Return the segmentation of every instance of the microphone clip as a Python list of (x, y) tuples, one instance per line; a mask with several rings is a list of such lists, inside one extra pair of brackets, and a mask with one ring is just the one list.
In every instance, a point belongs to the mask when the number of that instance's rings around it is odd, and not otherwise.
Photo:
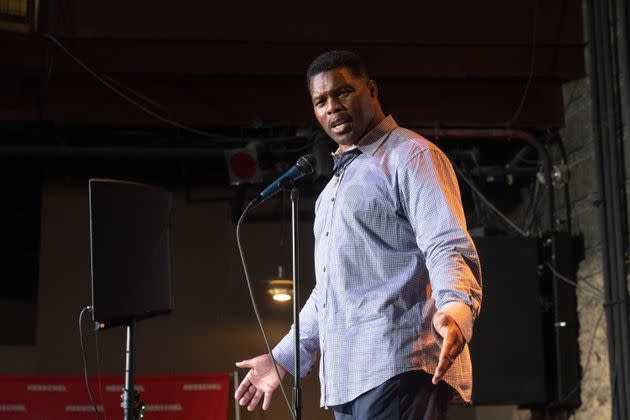
[(288, 191), (292, 189), (294, 187), (295, 183), (295, 179), (290, 177), (286, 177), (279, 180), (278, 185), (280, 189), (284, 191)]

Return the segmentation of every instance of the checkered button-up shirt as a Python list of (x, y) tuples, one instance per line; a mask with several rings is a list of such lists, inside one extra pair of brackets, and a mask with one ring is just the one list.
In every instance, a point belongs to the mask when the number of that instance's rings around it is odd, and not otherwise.
[[(360, 152), (331, 179), (317, 200), (314, 226), (316, 285), (302, 310), (300, 320), (301, 376), (309, 371), (320, 353), (321, 406), (344, 404), (396, 375), (409, 370), (420, 369), (433, 373), (437, 365), (440, 351), (432, 332), (432, 317), (437, 310), (447, 313), (457, 322), (467, 343), (471, 339), (473, 322), (479, 312), (482, 298), (480, 265), (475, 247), (467, 231), (457, 181), (448, 158), (433, 144), (416, 133), (399, 127), (390, 115), (367, 134), (358, 145)], [(456, 390), (463, 400), (471, 401), (472, 371), (467, 345), (443, 378)], [(275, 359), (293, 375), (293, 327), (273, 350)]]

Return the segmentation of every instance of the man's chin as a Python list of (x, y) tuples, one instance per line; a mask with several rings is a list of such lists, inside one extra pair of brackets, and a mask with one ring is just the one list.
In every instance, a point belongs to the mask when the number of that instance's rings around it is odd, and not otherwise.
[(356, 140), (353, 135), (353, 131), (349, 131), (349, 132), (341, 134), (332, 134), (330, 137), (340, 146), (349, 146), (353, 145), (356, 141)]

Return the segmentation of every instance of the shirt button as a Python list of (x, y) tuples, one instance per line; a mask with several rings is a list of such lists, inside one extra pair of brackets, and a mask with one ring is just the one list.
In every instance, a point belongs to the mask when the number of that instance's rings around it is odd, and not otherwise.
[(333, 196), (331, 199), (331, 202), (334, 202), (335, 200), (335, 199)]
[(326, 267), (323, 267), (323, 271), (325, 272), (326, 271)]
[(329, 236), (329, 232), (327, 232), (326, 231), (325, 236)]

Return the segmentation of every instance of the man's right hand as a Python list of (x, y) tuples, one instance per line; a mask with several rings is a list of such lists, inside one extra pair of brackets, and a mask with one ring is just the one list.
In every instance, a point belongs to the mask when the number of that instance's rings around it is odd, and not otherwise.
[[(248, 411), (252, 411), (263, 397), (262, 409), (265, 410), (269, 409), (272, 394), (281, 382), (274, 368), (272, 359), (269, 354), (264, 354), (248, 360), (237, 362), (236, 366), (240, 368), (249, 368), (249, 371), (237, 389), (234, 396), (241, 406), (247, 405)], [(285, 377), (287, 371), (280, 364), (276, 364), (281, 378)]]

